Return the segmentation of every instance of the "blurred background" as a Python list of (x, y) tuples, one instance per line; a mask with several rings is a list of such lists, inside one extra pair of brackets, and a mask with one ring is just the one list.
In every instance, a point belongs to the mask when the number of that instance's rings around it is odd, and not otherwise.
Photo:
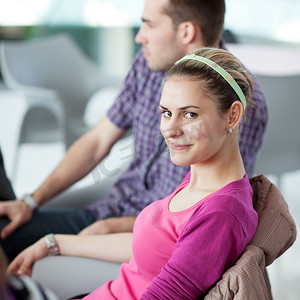
[[(29, 41), (62, 33), (67, 34), (89, 60), (116, 84), (100, 96), (96, 93), (88, 100), (83, 113), (83, 121), (88, 128), (96, 123), (109, 105), (103, 102), (103, 98), (109, 98), (108, 103), (113, 100), (120, 86), (121, 79), (125, 77), (133, 58), (140, 47), (133, 42), (140, 25), (143, 6), (142, 0), (42, 0), (0, 0), (0, 42), (15, 41)], [(288, 76), (297, 75), (299, 81), (300, 68), (300, 0), (226, 0), (225, 40), (231, 44), (234, 51), (236, 45), (242, 45), (258, 47), (251, 55), (241, 53), (245, 58), (245, 63), (255, 74), (256, 65), (263, 66), (267, 56), (260, 55), (260, 49), (268, 49), (270, 54), (277, 53), (269, 64), (276, 72), (284, 65), (290, 65), (293, 70)], [(4, 82), (0, 72), (0, 145), (4, 156), (6, 169), (18, 196), (34, 190), (64, 155), (66, 146), (63, 141), (46, 142), (19, 140), (26, 104), (25, 94), (9, 88)], [(285, 298), (291, 300), (300, 298), (300, 246), (297, 240), (293, 247), (268, 268), (275, 300)], [(298, 187), (300, 183), (300, 165), (293, 163), (293, 168), (283, 168), (280, 172), (261, 169), (278, 186), (285, 197), (297, 225), (300, 225), (300, 192)], [(95, 176), (90, 174), (73, 188), (95, 184)], [(294, 110), (300, 114), (300, 96), (295, 91), (290, 95), (286, 94), (287, 98), (294, 97), (298, 103)], [(285, 123), (290, 116), (281, 111), (281, 118), (276, 121)], [(32, 118), (30, 126), (39, 127), (40, 118)], [(287, 125), (287, 131), (278, 132), (278, 137), (291, 134)], [(300, 147), (298, 143), (295, 148), (300, 157)], [(289, 144), (282, 145), (288, 149)], [(298, 126), (293, 130), (300, 131)], [(300, 138), (293, 135), (294, 140)], [(130, 141), (125, 142), (130, 146)]]
[[(30, 39), (57, 33), (62, 31), (70, 34), (87, 55), (110, 72), (125, 75), (131, 63), (131, 59), (138, 48), (134, 41), (134, 37), (140, 25), (143, 1), (133, 0), (124, 1), (120, 0), (79, 0), (75, 1), (67, 0), (12, 0), (8, 1), (0, 0), (0, 39)], [(300, 0), (246, 0), (242, 2), (237, 0), (226, 0), (227, 10), (225, 24), (225, 28), (230, 30), (239, 42), (245, 42), (271, 44), (288, 44), (292, 47), (300, 47), (300, 14)], [(115, 65), (109, 58), (114, 53)], [(118, 51), (118, 45), (122, 45), (122, 51)]]

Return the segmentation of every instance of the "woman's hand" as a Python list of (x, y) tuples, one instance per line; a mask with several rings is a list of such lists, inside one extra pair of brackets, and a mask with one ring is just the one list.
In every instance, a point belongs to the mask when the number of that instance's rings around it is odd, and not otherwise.
[(48, 247), (47, 249), (45, 238), (41, 239), (31, 246), (22, 251), (10, 264), (7, 269), (7, 273), (11, 275), (24, 275), (31, 276), (34, 263), (38, 260), (48, 255)]
[(79, 235), (92, 235), (103, 234), (107, 234), (111, 233), (111, 230), (107, 221), (108, 220), (99, 220), (97, 221), (83, 229), (80, 233), (79, 231)]
[[(132, 232), (123, 232), (119, 233), (94, 235), (83, 235), (55, 234), (55, 238), (60, 250), (61, 255), (70, 256), (77, 256), (94, 258), (120, 263), (129, 261), (132, 256)], [(44, 236), (42, 239), (41, 239), (31, 246), (22, 251), (10, 264), (7, 269), (7, 274), (18, 275), (24, 275), (31, 276), (34, 263), (38, 260), (48, 255), (48, 250)]]
[(133, 230), (134, 223), (136, 218), (135, 216), (127, 216), (125, 217), (117, 217), (100, 220), (97, 221), (85, 228), (78, 234), (81, 235), (92, 235), (107, 234), (125, 232), (132, 232)]

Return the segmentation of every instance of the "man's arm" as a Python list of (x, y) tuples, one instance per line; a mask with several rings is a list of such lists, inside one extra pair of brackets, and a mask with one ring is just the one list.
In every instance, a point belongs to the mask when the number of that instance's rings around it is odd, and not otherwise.
[(49, 176), (42, 184), (32, 195), (39, 206), (43, 204), (81, 179), (85, 176), (108, 154), (115, 142), (123, 136), (124, 131), (112, 123), (106, 115), (96, 126), (76, 141), (68, 150), (64, 158)]
[[(109, 118), (106, 115), (96, 126), (76, 141), (70, 148), (63, 159), (50, 175), (32, 195), (38, 206), (40, 206), (81, 179), (89, 173), (109, 152), (114, 143), (122, 137), (125, 131), (119, 128), (111, 122)], [(30, 220), (32, 216), (32, 209), (23, 201), (8, 201), (0, 203), (0, 216), (7, 216), (11, 221), (1, 232), (1, 237), (5, 238), (11, 234), (16, 228)]]

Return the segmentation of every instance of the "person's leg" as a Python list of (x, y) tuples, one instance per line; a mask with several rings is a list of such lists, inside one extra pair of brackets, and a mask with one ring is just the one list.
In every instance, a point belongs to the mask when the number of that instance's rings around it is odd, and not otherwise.
[(1, 148), (0, 149), (0, 201), (7, 200), (12, 200), (16, 198), (16, 197), (10, 182), (8, 178), (5, 170), (4, 163), (2, 155)]
[[(93, 223), (95, 221), (94, 217), (90, 211), (81, 209), (41, 209), (34, 213), (32, 220), (16, 230), (12, 235), (5, 239), (0, 239), (0, 244), (4, 250), (8, 258), (11, 260), (23, 250), (44, 236), (49, 233), (76, 234), (86, 227)], [(6, 218), (0, 218), (0, 230), (10, 221)]]

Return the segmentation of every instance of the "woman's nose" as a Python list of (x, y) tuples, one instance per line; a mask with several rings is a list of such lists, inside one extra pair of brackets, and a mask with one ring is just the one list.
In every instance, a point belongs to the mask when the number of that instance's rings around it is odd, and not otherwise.
[(169, 139), (172, 138), (177, 138), (181, 136), (182, 136), (183, 132), (181, 124), (180, 124), (174, 120), (169, 120), (161, 123), (161, 131), (164, 137)]

